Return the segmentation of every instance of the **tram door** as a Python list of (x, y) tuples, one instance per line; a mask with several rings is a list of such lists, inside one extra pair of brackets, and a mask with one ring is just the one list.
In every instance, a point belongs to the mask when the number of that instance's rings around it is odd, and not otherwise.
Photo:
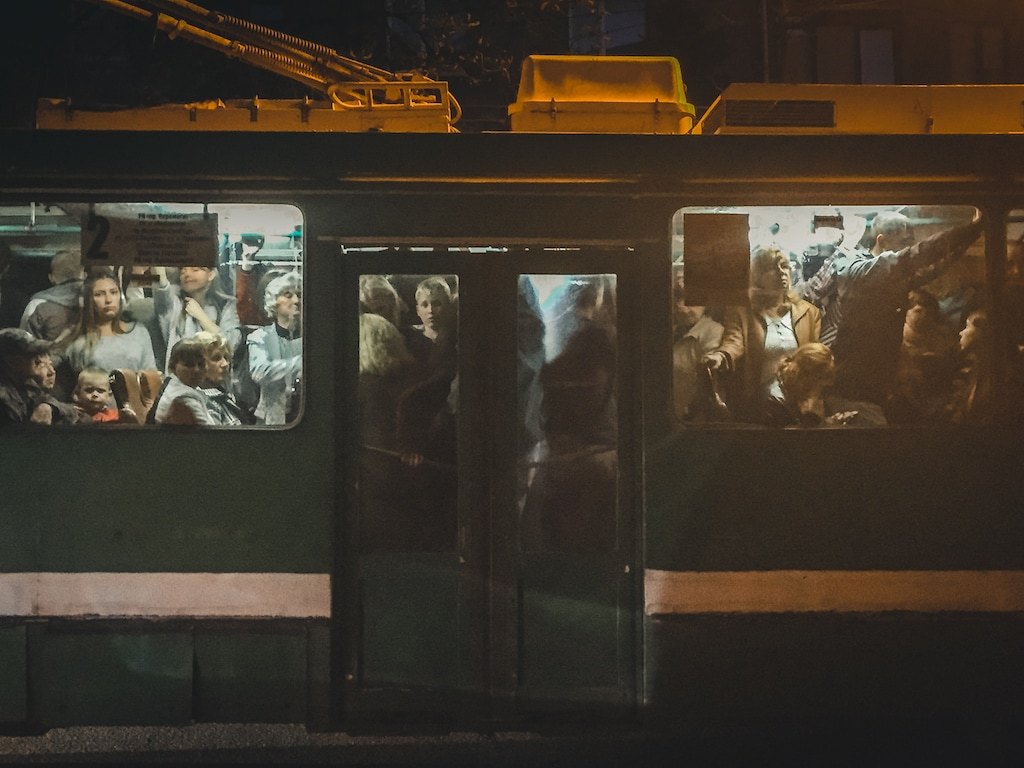
[(621, 443), (632, 391), (620, 346), (622, 259), (615, 254), (533, 250), (423, 248), (346, 254), (346, 281), (360, 296), (357, 336), (356, 392), (341, 397), (352, 406), (346, 422), (358, 439), (347, 466), (349, 517), (342, 533), (349, 562), (343, 568), (343, 719), (402, 717), (449, 720), (512, 720), (553, 713), (622, 712), (634, 703), (632, 515), (624, 513), (628, 487)]
[(519, 717), (544, 720), (556, 716), (623, 716), (634, 706), (634, 544), (629, 441), (637, 390), (633, 377), (640, 370), (636, 344), (624, 343), (623, 327), (637, 327), (631, 253), (606, 248), (584, 247), (576, 249), (525, 249), (511, 256), (501, 293), (515, 292), (514, 315), (499, 318), (503, 329), (491, 395), (496, 416), (493, 539), (495, 604), (504, 607), (493, 636), (506, 645), (495, 649), (497, 689), (511, 692), (509, 706)]

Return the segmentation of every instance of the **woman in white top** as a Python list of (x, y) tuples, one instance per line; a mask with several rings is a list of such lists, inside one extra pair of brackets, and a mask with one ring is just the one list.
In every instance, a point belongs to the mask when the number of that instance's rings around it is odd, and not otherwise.
[(109, 370), (124, 368), (135, 370), (156, 369), (156, 365), (151, 337), (146, 329), (138, 323), (130, 323), (123, 318), (123, 302), (120, 287), (113, 273), (105, 271), (91, 276), (83, 283), (83, 307), (79, 324), (67, 343), (64, 356), (76, 376), (83, 368), (94, 367)]
[(717, 350), (707, 353), (703, 359), (710, 370), (737, 371), (739, 388), (733, 410), (745, 420), (760, 422), (764, 420), (764, 407), (772, 396), (782, 398), (777, 379), (778, 364), (786, 356), (804, 344), (820, 341), (821, 314), (818, 308), (791, 292), (791, 267), (787, 255), (776, 248), (757, 248), (752, 252), (750, 268), (750, 305), (729, 307), (726, 313), (722, 341)]

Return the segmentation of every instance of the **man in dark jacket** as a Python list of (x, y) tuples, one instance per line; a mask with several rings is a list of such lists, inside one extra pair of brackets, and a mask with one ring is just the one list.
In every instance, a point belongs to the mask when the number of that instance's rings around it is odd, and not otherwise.
[(0, 429), (10, 424), (25, 424), (30, 423), (48, 426), (54, 424), (88, 424), (92, 420), (73, 405), (56, 400), (45, 389), (43, 382), (52, 381), (53, 367), (49, 354), (50, 342), (37, 339), (27, 332), (16, 328), (0, 329)]

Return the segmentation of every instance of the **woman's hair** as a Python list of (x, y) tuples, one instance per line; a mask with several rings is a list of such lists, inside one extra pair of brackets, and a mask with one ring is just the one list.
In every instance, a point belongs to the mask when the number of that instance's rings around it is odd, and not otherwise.
[[(773, 269), (782, 260), (792, 269), (788, 256), (782, 251), (775, 247), (757, 247), (752, 251), (750, 259), (750, 293), (752, 309), (756, 312), (778, 305), (778, 291), (766, 291), (759, 288), (759, 276)], [(789, 294), (784, 298), (793, 298)]]
[(403, 336), (393, 324), (381, 316), (371, 313), (365, 313), (359, 316), (359, 372), (379, 375), (383, 375), (397, 370), (404, 365), (414, 361), (407, 349)]
[(288, 290), (297, 292), (301, 290), (302, 284), (302, 279), (300, 274), (296, 271), (290, 271), (271, 280), (266, 286), (264, 293), (264, 311), (271, 320), (276, 318), (275, 308), (277, 297), (282, 293)]
[(177, 341), (171, 349), (168, 364), (168, 369), (172, 374), (179, 363), (190, 366), (201, 364), (205, 366), (206, 358), (204, 344), (194, 336)]
[(111, 280), (119, 289), (119, 304), (117, 314), (112, 323), (112, 329), (115, 334), (123, 334), (129, 332), (135, 326), (126, 322), (123, 316), (125, 301), (117, 276), (111, 271), (104, 269), (92, 273), (84, 280), (81, 291), (81, 313), (75, 329), (61, 346), (63, 350), (69, 350), (72, 344), (81, 339), (81, 349), (74, 352), (72, 363), (76, 368), (84, 367), (92, 356), (92, 352), (100, 338), (96, 306), (92, 296), (96, 283), (102, 280)]
[(206, 330), (195, 333), (192, 338), (198, 341), (202, 344), (204, 351), (207, 355), (216, 349), (223, 348), (225, 352), (227, 359), (230, 360), (232, 351), (226, 339), (223, 335), (212, 333)]
[(836, 365), (831, 350), (822, 343), (812, 342), (803, 345), (779, 363), (778, 374), (781, 388), (786, 400), (792, 404), (798, 404), (815, 391), (828, 386), (834, 381)]
[(369, 274), (360, 276), (359, 283), (359, 297), (360, 307), (363, 312), (379, 315), (390, 321), (398, 328), (403, 315), (408, 309), (392, 284), (384, 275)]

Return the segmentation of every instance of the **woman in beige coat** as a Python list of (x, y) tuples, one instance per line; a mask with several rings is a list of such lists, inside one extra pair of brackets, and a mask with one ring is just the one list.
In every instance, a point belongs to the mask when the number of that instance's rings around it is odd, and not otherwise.
[(771, 397), (783, 398), (777, 376), (778, 362), (804, 344), (820, 341), (821, 316), (818, 308), (791, 292), (791, 268), (788, 256), (776, 248), (757, 248), (752, 252), (750, 270), (750, 306), (734, 306), (727, 309), (722, 340), (718, 349), (705, 355), (704, 362), (713, 371), (722, 370), (734, 373), (731, 384), (733, 413), (742, 420), (760, 422), (764, 421), (764, 406)]

